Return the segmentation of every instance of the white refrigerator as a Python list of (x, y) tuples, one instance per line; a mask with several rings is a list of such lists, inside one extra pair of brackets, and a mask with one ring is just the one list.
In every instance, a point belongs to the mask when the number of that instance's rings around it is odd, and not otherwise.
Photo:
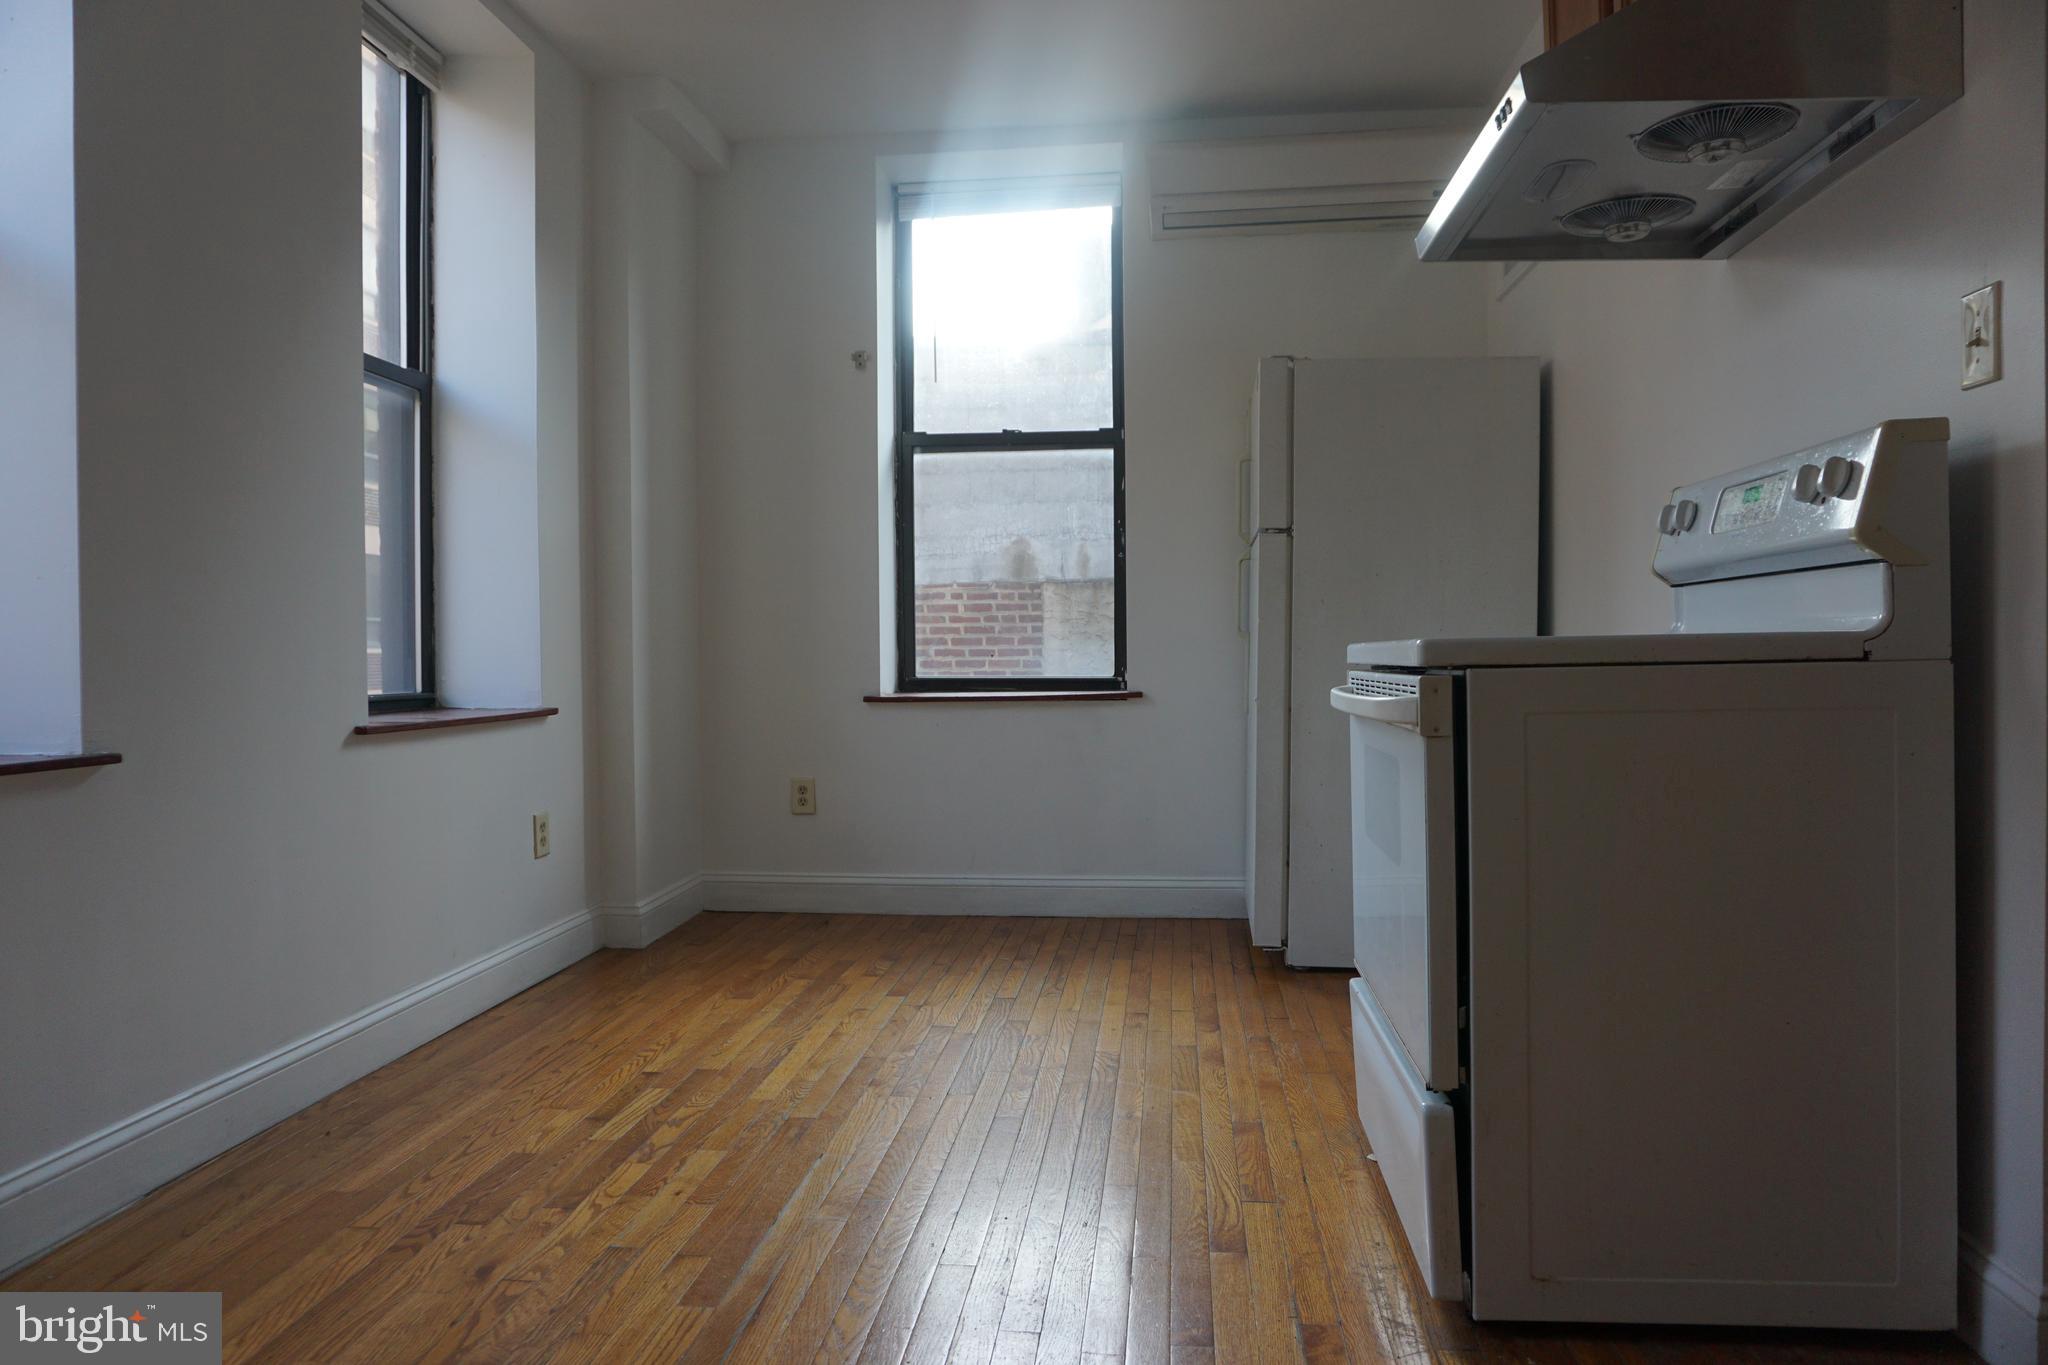
[(1252, 941), (1283, 952), (1290, 966), (1348, 968), (1353, 966), (1349, 748), (1344, 719), (1328, 705), (1329, 679), (1343, 670), (1347, 647), (1357, 641), (1434, 636), (1529, 635), (1537, 630), (1540, 482), (1541, 362), (1534, 358), (1322, 360), (1276, 357), (1260, 361), (1253, 395), (1250, 455), (1240, 464), (1241, 627), (1248, 638), (1246, 892)]

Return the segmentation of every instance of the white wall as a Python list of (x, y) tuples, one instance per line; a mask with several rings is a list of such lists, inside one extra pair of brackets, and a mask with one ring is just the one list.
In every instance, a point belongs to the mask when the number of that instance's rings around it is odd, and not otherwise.
[[(1142, 135), (1128, 136), (1124, 160), (1130, 683), (1148, 694), (1137, 703), (865, 706), (881, 671), (877, 628), (884, 610), (875, 441), (888, 422), (878, 367), (856, 370), (850, 352), (885, 348), (877, 281), (877, 159), (929, 151), (929, 140), (860, 138), (740, 144), (728, 174), (703, 184), (702, 476), (704, 745), (710, 904), (862, 904), (909, 909), (930, 878), (1007, 879), (1005, 909), (1076, 906), (1241, 912), (1243, 766), (1243, 648), (1236, 631), (1235, 465), (1245, 448), (1254, 361), (1273, 352), (1331, 356), (1483, 353), (1485, 272), (1479, 267), (1419, 267), (1403, 234), (1322, 234), (1153, 243), (1147, 229)], [(786, 813), (789, 777), (817, 778), (820, 813), (799, 819)], [(1104, 141), (1098, 131), (1037, 139), (1049, 145)], [(966, 905), (963, 887), (945, 885), (931, 903)]]
[[(1992, 1264), (1989, 1280), (2026, 1301), (1990, 1305), (2030, 1335), (2043, 1283), (2044, 839), (2048, 839), (2048, 750), (2044, 750), (2044, 580), (2048, 580), (2048, 522), (2044, 522), (2044, 22), (2040, 0), (1973, 0), (1967, 11), (1967, 96), (1726, 263), (1542, 264), (1492, 310), (1493, 349), (1550, 356), (1549, 621), (1559, 633), (1659, 628), (1668, 621), (1668, 590), (1649, 574), (1655, 512), (1675, 483), (1895, 417), (1947, 415), (1953, 422), (1963, 1047), (1963, 1218), (1966, 1235)], [(2005, 381), (1960, 393), (1959, 296), (1997, 278), (2005, 281)]]
[[(0, 1036), (7, 1040), (0, 1122), (0, 1265), (5, 1265), (587, 950), (595, 943), (585, 890), (578, 502), (582, 79), (550, 52), (537, 53), (538, 491), (542, 693), (564, 713), (551, 721), (368, 741), (349, 737), (363, 715), (358, 0), (77, 6), (80, 493), (84, 694), (96, 733), (127, 756), (123, 766), (0, 782)], [(528, 820), (552, 813), (554, 856), (531, 859)]]
[(78, 606), (75, 317), (76, 268), (73, 211), (72, 37), (70, 0), (0, 0), (0, 375), (0, 583), (0, 753), (75, 753), (82, 743)]
[(594, 886), (599, 902), (624, 930), (611, 941), (634, 943), (630, 924), (657, 913), (662, 928), (695, 906), (695, 877), (702, 869), (702, 788), (699, 750), (696, 327), (696, 176), (641, 120), (648, 96), (644, 82), (613, 81), (597, 90), (590, 122), (592, 277), (589, 299), (591, 416), (588, 476), (588, 676), (596, 703), (591, 720)]

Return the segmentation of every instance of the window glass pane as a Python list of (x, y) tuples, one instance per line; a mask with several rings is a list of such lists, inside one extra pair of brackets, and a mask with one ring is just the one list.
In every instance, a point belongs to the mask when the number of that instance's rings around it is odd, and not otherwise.
[(409, 388), (368, 379), (364, 383), (364, 521), (368, 690), (371, 695), (410, 693), (420, 691), (417, 502), (417, 397)]
[(917, 675), (923, 677), (1111, 677), (1115, 667), (1114, 460), (1110, 449), (914, 454), (914, 605)]
[(1106, 206), (912, 219), (910, 223), (915, 429), (928, 432), (1098, 430), (1114, 426), (1110, 248), (1113, 210)]
[(406, 364), (404, 328), (403, 133), (404, 78), (399, 69), (366, 44), (362, 46), (362, 195), (364, 352), (398, 364)]

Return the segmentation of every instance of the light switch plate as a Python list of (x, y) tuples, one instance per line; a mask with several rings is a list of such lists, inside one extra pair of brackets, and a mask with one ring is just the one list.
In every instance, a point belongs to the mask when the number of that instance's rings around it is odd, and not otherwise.
[(2002, 379), (2002, 346), (2001, 325), (2002, 281), (1993, 283), (1964, 297), (1962, 302), (1963, 364), (1960, 388), (1968, 390)]

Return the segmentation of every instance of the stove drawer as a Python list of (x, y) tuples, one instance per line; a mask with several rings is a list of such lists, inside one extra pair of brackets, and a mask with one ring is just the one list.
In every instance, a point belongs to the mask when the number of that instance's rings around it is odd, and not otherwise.
[(1350, 983), (1353, 1046), (1358, 1114), (1430, 1293), (1436, 1298), (1458, 1300), (1464, 1298), (1455, 1113), (1446, 1097), (1426, 1089), (1361, 979)]

